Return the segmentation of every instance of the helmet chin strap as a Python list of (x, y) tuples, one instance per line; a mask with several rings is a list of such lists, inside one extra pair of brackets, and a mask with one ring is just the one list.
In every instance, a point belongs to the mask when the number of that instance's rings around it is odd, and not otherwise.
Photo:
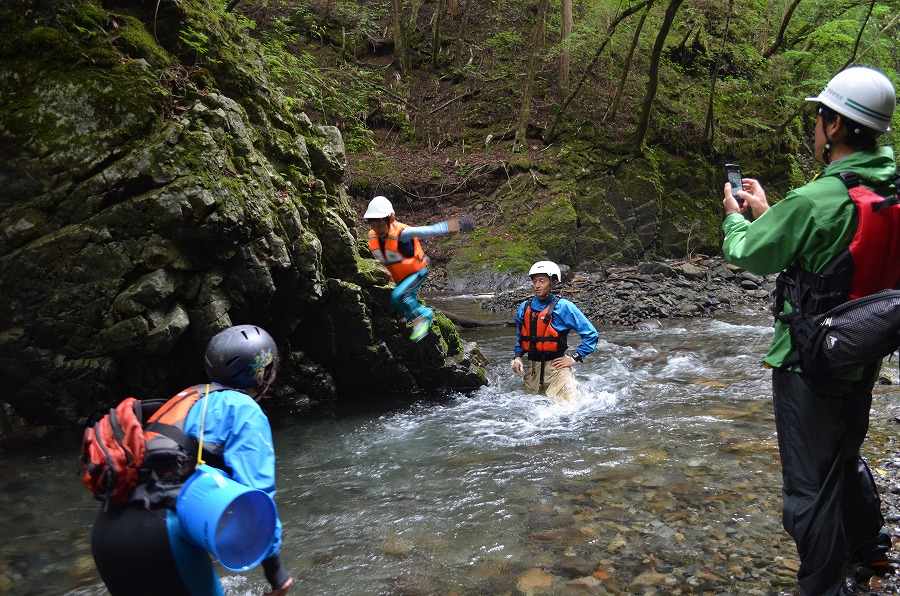
[(826, 141), (823, 148), (822, 155), (823, 161), (825, 165), (829, 165), (831, 160), (830, 161), (831, 145), (831, 141), (826, 135)]

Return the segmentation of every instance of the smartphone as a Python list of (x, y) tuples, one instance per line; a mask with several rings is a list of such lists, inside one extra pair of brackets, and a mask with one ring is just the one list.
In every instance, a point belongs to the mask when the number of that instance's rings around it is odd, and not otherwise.
[[(736, 164), (725, 164), (727, 179), (731, 186), (733, 196), (742, 210), (744, 208), (745, 200), (737, 196), (737, 192), (743, 189), (742, 180), (742, 172), (740, 166)], [(752, 210), (748, 209), (743, 212), (745, 218), (752, 222), (754, 220)]]
[(731, 186), (733, 196), (743, 209), (744, 199), (738, 197), (737, 193), (742, 189), (742, 174), (740, 166), (736, 164), (727, 163), (725, 167), (727, 179)]

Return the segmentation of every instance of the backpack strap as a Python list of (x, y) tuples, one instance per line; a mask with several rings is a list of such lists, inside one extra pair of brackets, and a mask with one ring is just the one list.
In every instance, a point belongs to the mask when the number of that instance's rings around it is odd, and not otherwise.
[[(872, 203), (872, 210), (876, 212), (891, 207), (900, 203), (900, 171), (897, 171), (892, 179), (890, 184), (894, 186), (895, 191), (893, 196), (888, 197), (883, 200)], [(858, 175), (851, 171), (844, 171), (836, 175), (844, 184), (848, 191), (860, 185), (860, 181)]]
[(892, 183), (895, 189), (895, 193), (893, 197), (888, 198), (883, 201), (873, 204), (873, 211), (878, 211), (895, 205), (900, 204), (900, 172), (896, 172), (894, 178), (892, 179)]
[(846, 187), (848, 191), (853, 188), (860, 185), (859, 177), (855, 172), (851, 171), (844, 171), (837, 174), (837, 177), (843, 182)]

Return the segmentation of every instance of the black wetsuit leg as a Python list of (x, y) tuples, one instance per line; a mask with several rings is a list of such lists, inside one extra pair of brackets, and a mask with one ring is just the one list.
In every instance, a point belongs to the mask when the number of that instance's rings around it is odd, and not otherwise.
[[(91, 539), (91, 549), (98, 571), (112, 596), (155, 596), (164, 594), (168, 596), (188, 596), (201, 593), (214, 593), (221, 589), (208, 555), (204, 553), (208, 570), (203, 573), (205, 577), (202, 586), (208, 585), (210, 589), (199, 592), (195, 583), (193, 592), (179, 570), (170, 541), (166, 508), (162, 507), (149, 510), (137, 505), (112, 506), (105, 512), (102, 507), (95, 518)], [(208, 583), (210, 571), (215, 585)]]

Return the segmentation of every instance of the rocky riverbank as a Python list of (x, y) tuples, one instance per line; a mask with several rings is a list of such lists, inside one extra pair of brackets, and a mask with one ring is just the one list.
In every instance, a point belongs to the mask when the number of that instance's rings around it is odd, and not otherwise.
[[(572, 272), (563, 267), (563, 281), (558, 287), (559, 294), (575, 303), (595, 325), (660, 326), (665, 319), (683, 317), (714, 316), (717, 312), (739, 308), (764, 311), (769, 308), (775, 276), (763, 277), (744, 271), (717, 258), (702, 257), (692, 260), (673, 262), (644, 262), (634, 265), (609, 267), (593, 272)], [(484, 303), (484, 308), (497, 312), (514, 312), (522, 301), (533, 294), (529, 285), (515, 290), (500, 293)]]

